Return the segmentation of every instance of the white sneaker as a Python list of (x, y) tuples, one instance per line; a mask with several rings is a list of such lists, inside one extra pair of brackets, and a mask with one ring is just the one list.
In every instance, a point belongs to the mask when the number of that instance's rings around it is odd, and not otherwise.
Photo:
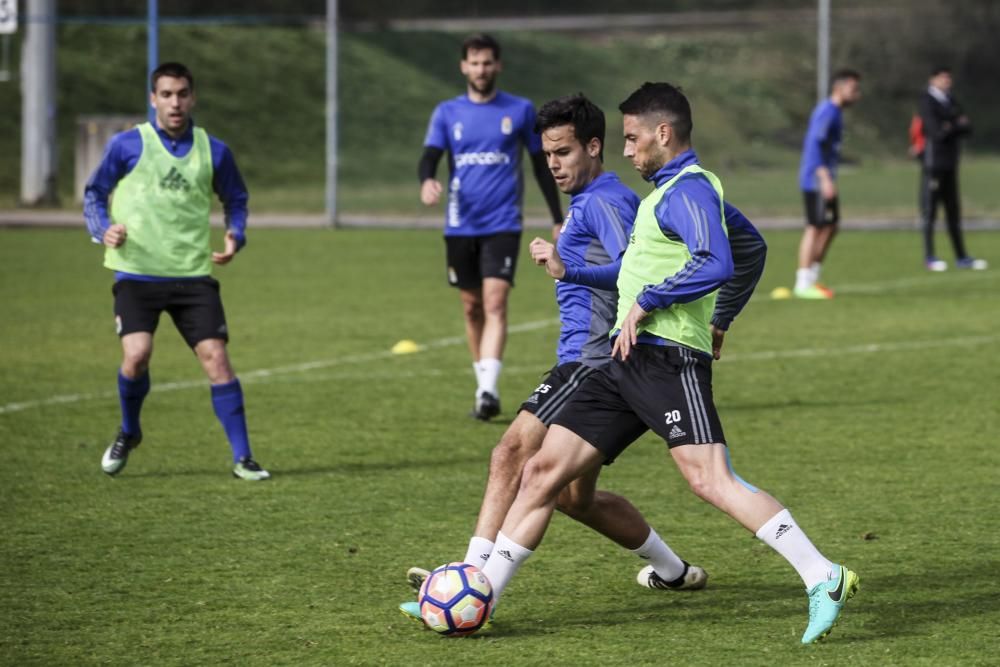
[(931, 258), (926, 260), (925, 265), (928, 270), (934, 272), (943, 272), (947, 270), (948, 266), (946, 262), (942, 260), (935, 258)]
[(110, 476), (115, 476), (126, 466), (130, 451), (139, 446), (142, 439), (142, 434), (130, 435), (125, 433), (123, 429), (120, 429), (115, 439), (108, 447), (103, 454), (101, 463), (103, 472)]
[(256, 461), (248, 457), (243, 457), (235, 466), (232, 473), (234, 477), (250, 481), (262, 481), (270, 479), (270, 473), (262, 468)]
[(409, 584), (413, 589), (413, 590), (418, 592), (426, 579), (430, 576), (431, 573), (425, 569), (417, 567), (410, 567), (406, 575)]
[(684, 574), (675, 581), (668, 582), (660, 577), (655, 571), (651, 565), (645, 567), (637, 574), (637, 581), (639, 585), (647, 588), (661, 590), (696, 590), (704, 588), (707, 583), (708, 576), (704, 569), (695, 565), (691, 565), (684, 561), (686, 568)]
[(988, 267), (988, 263), (986, 260), (967, 257), (957, 260), (956, 261), (956, 267), (961, 269), (976, 270), (986, 270)]

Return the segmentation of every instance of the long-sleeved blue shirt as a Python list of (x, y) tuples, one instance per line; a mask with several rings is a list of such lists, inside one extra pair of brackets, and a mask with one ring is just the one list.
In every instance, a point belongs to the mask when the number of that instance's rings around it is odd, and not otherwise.
[[(89, 233), (94, 242), (103, 244), (103, 236), (112, 223), (109, 214), (109, 197), (119, 182), (134, 168), (142, 154), (143, 144), (137, 127), (115, 135), (108, 144), (101, 162), (87, 183), (84, 193), (84, 215)], [(246, 241), (245, 231), (248, 214), (248, 192), (231, 151), (221, 140), (209, 135), (213, 169), (213, 189), (223, 205), (226, 227), (235, 236), (238, 248), (242, 248)], [(179, 158), (188, 154), (194, 144), (193, 121), (181, 137), (175, 140), (159, 127), (154, 127), (163, 145), (171, 154)], [(140, 279), (152, 277), (125, 274), (115, 274), (118, 279), (125, 276)]]
[[(635, 300), (647, 312), (657, 309), (666, 308), (675, 303), (688, 303), (715, 291), (733, 275), (733, 262), (728, 240), (722, 222), (722, 207), (718, 195), (707, 178), (699, 173), (684, 175), (663, 196), (654, 209), (656, 220), (663, 234), (672, 240), (684, 242), (692, 257), (677, 273), (664, 277), (662, 283), (647, 285)], [(650, 180), (658, 188), (674, 177), (685, 167), (699, 163), (694, 150), (688, 150), (676, 157), (656, 172)]]
[(757, 229), (738, 209), (724, 201), (725, 223), (728, 230), (728, 238), (734, 265), (733, 276), (719, 289), (711, 322), (718, 329), (727, 330), (733, 320), (742, 310), (748, 302), (764, 270), (767, 251), (766, 243)]
[(573, 197), (557, 243), (558, 252), (567, 272), (556, 284), (556, 296), (560, 314), (561, 327), (557, 355), (559, 364), (577, 361), (590, 366), (602, 366), (610, 360), (610, 343), (607, 334), (614, 324), (617, 302), (617, 277), (639, 203), (639, 197), (622, 183), (615, 173), (602, 173)]

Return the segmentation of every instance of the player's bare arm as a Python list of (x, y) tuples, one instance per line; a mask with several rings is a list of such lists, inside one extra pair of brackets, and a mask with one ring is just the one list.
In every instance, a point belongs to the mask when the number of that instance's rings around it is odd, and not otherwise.
[(547, 273), (552, 277), (556, 279), (562, 279), (566, 272), (565, 266), (554, 244), (539, 237), (535, 237), (529, 245), (530, 254), (537, 265), (544, 265)]
[(825, 166), (821, 166), (816, 169), (816, 174), (819, 184), (820, 191), (823, 199), (829, 201), (837, 197), (837, 188), (829, 169)]
[(124, 225), (119, 223), (116, 223), (109, 226), (103, 237), (103, 242), (106, 247), (115, 248), (122, 246), (125, 242), (127, 237), (127, 231)]
[(435, 205), (439, 203), (443, 187), (441, 183), (435, 179), (427, 179), (422, 182), (420, 194), (421, 201), (424, 205), (429, 206)]
[(224, 248), (223, 252), (212, 252), (212, 262), (218, 265), (223, 265), (227, 264), (235, 257), (238, 247), (237, 241), (235, 236), (231, 231), (226, 231), (224, 239)]
[(718, 328), (714, 325), (710, 325), (710, 329), (712, 336), (712, 350), (714, 360), (721, 360), (721, 350), (724, 343), (725, 330)]
[(639, 324), (649, 313), (642, 308), (638, 303), (634, 303), (622, 323), (620, 331), (618, 336), (615, 340), (612, 350), (612, 358), (617, 357), (622, 361), (626, 361), (631, 350), (636, 345), (637, 339), (637, 332)]

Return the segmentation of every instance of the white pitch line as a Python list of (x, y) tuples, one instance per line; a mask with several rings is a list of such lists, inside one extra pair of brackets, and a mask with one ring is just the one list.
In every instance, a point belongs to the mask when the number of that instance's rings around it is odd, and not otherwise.
[[(789, 359), (899, 352), (944, 347), (961, 347), (995, 343), (1000, 339), (1000, 335), (942, 339), (916, 341), (860, 344), (846, 347), (816, 348), (805, 348), (728, 354), (724, 352), (721, 362), (731, 363), (769, 361), (785, 358)], [(294, 382), (305, 382), (352, 381), (360, 379), (411, 379), (435, 377), (459, 377), (472, 374), (468, 369), (428, 369), (412, 370), (391, 369), (380, 371), (355, 371), (312, 374), (305, 378), (295, 378)], [(505, 376), (518, 375), (542, 375), (547, 367), (543, 364), (533, 366), (504, 366), (503, 372)], [(274, 377), (274, 381), (292, 381), (292, 379)]]
[(939, 274), (896, 279), (871, 283), (851, 284), (844, 284), (834, 288), (835, 292), (839, 294), (864, 294), (929, 285), (940, 286), (950, 286), (945, 280), (949, 280), (976, 281), (997, 276), (995, 272), (981, 271), (962, 271), (948, 276), (943, 276)]
[[(240, 380), (258, 381), (277, 376), (306, 372), (343, 365), (370, 362), (399, 356), (388, 350), (379, 351), (323, 360), (318, 360), (265, 369), (259, 369), (239, 373)], [(0, 415), (41, 407), (99, 399), (104, 400), (119, 396), (117, 391), (111, 390), (93, 393), (80, 393), (59, 395), (43, 399), (15, 402), (0, 406)], [(152, 390), (157, 393), (205, 387), (205, 379), (155, 383)], [(518, 333), (542, 329), (559, 324), (559, 319), (544, 319), (513, 325), (508, 328), (508, 333)], [(436, 339), (420, 346), (420, 350), (437, 349), (465, 344), (466, 340), (464, 336), (455, 336)]]
[(786, 358), (806, 358), (824, 356), (838, 356), (919, 350), (940, 347), (959, 347), (990, 344), (1000, 340), (1000, 335), (989, 335), (917, 341), (874, 343), (862, 344), (836, 348), (805, 348), (785, 350), (766, 351), (727, 355), (723, 351), (722, 362), (765, 361)]
[[(777, 350), (725, 355), (721, 361), (727, 363), (765, 361), (780, 359), (809, 358), (824, 356), (839, 356), (920, 350), (941, 347), (959, 347), (992, 344), (1000, 340), (1000, 335), (991, 335), (917, 341), (872, 343), (842, 347)], [(253, 371), (240, 375), (240, 379), (247, 379), (255, 382), (284, 381), (287, 375), (348, 364), (354, 364), (397, 356), (389, 352), (378, 352), (365, 355), (318, 361)], [(306, 381), (313, 382), (348, 380), (363, 378), (410, 378), (467, 374), (463, 371), (452, 372), (439, 370), (401, 371), (397, 369), (380, 373), (331, 373), (309, 376)], [(116, 391), (63, 395), (40, 400), (11, 403), (0, 407), (0, 415), (38, 407), (117, 397)], [(161, 383), (153, 386), (156, 392), (165, 392), (204, 387), (204, 380)], [(465, 343), (464, 336), (445, 339), (439, 339), (425, 345), (421, 349), (440, 348)], [(539, 367), (513, 366), (504, 369), (506, 374), (540, 374)], [(515, 332), (541, 329), (553, 321), (538, 321), (510, 328)]]
[[(867, 283), (843, 284), (836, 284), (832, 286), (837, 295), (853, 294), (876, 294), (915, 287), (930, 286), (955, 286), (947, 281), (977, 281), (996, 278), (997, 273), (990, 271), (959, 271), (944, 275), (939, 274), (909, 277)], [(752, 298), (753, 302), (775, 301), (766, 293), (757, 291)]]
[[(997, 337), (974, 338), (916, 342), (873, 344), (844, 348), (767, 351), (742, 355), (723, 356), (723, 361), (745, 361), (800, 357), (812, 357), (830, 354), (850, 354), (917, 349), (954, 345), (964, 345), (995, 341)], [(380, 360), (396, 356), (390, 350), (375, 352), (243, 372), (238, 375), (242, 380), (259, 381), (274, 377), (350, 364), (356, 364)], [(46, 406), (75, 403), (88, 400), (105, 400), (119, 396), (116, 390), (59, 395), (43, 399), (14, 402), (0, 406), (0, 415)], [(837, 287), (839, 293), (875, 293), (928, 284), (939, 284), (946, 276), (924, 276), (861, 284), (848, 284)], [(154, 384), (153, 391), (162, 392), (204, 387), (206, 381), (199, 379)], [(537, 330), (558, 324), (559, 319), (543, 319), (510, 326), (508, 332), (515, 333)], [(419, 351), (449, 347), (465, 343), (465, 336), (454, 336), (434, 340), (420, 346)], [(964, 279), (977, 279), (994, 276), (994, 272), (969, 272), (956, 274)], [(766, 295), (756, 294), (753, 301), (771, 301)]]

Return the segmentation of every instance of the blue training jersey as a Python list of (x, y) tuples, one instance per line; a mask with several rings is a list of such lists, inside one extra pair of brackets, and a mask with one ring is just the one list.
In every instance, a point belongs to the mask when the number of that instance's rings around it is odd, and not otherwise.
[(799, 182), (801, 190), (808, 192), (818, 191), (818, 182), (815, 175), (816, 169), (821, 166), (826, 166), (835, 179), (837, 168), (839, 163), (843, 126), (841, 109), (828, 99), (817, 105), (811, 114), (808, 128), (804, 138), (799, 175)]
[(499, 91), (491, 101), (482, 104), (471, 101), (466, 94), (441, 103), (435, 109), (430, 120), (424, 145), (447, 151), (449, 155), (449, 181), (447, 189), (445, 236), (479, 236), (521, 231), (522, 218), (523, 180), (521, 166), (522, 145), (531, 153), (541, 152), (541, 139), (534, 130), (535, 109), (529, 100)]
[(575, 361), (594, 367), (606, 364), (610, 359), (611, 345), (608, 335), (615, 321), (618, 297), (616, 284), (621, 262), (640, 202), (639, 197), (621, 182), (615, 173), (603, 173), (579, 193), (573, 196), (557, 244), (557, 250), (566, 267), (566, 275), (556, 283), (556, 297), (560, 312), (561, 328), (557, 352), (559, 365)]

